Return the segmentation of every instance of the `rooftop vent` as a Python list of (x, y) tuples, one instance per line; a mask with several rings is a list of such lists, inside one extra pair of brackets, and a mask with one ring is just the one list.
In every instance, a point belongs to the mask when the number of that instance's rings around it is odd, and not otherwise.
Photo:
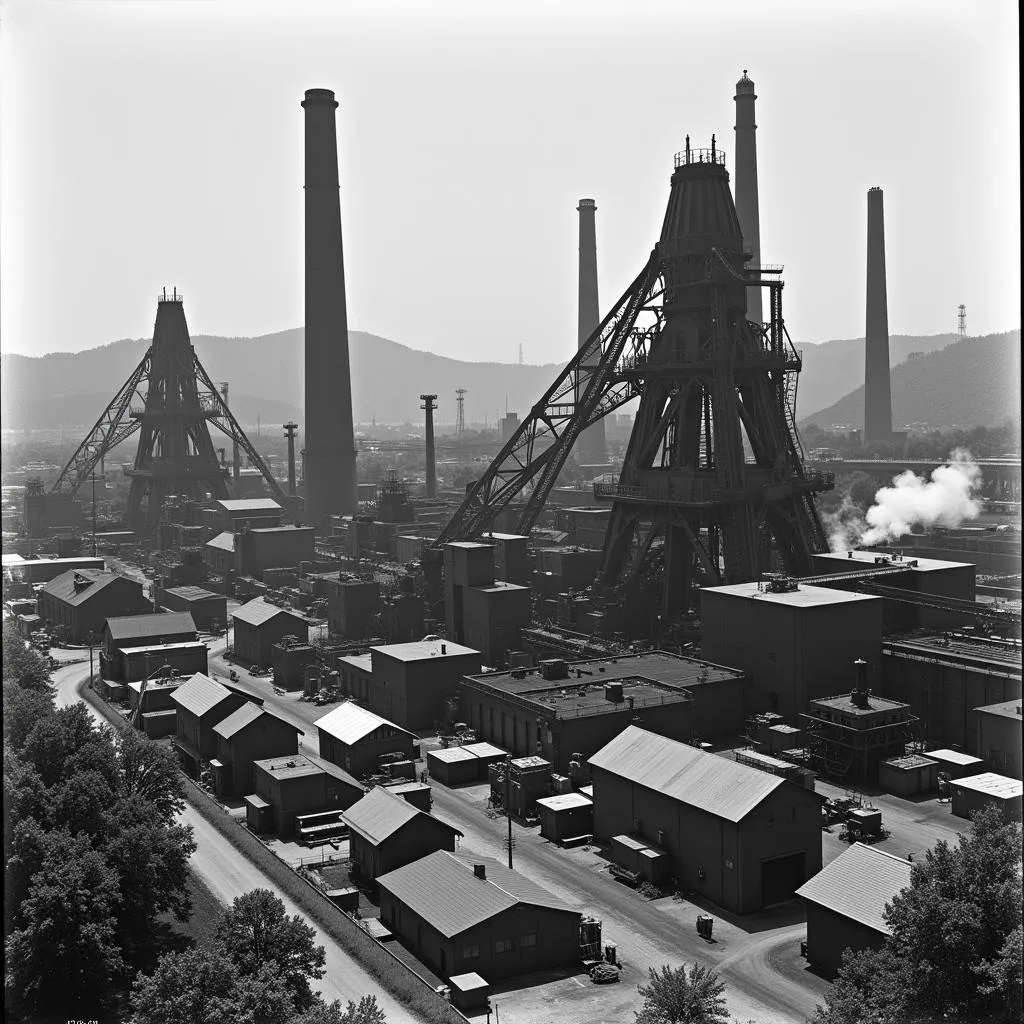
[(569, 673), (567, 663), (562, 659), (547, 659), (540, 661), (539, 665), (541, 669), (542, 678), (552, 680), (568, 678)]
[(473, 864), (473, 870), (475, 877), (482, 879), (486, 879), (486, 866), (483, 864)]
[(607, 701), (614, 703), (622, 703), (624, 699), (622, 681), (610, 682), (604, 685), (604, 696)]

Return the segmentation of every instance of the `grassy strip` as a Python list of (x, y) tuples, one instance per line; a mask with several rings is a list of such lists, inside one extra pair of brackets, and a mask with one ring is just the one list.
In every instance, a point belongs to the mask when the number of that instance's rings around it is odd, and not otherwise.
[[(186, 776), (185, 798), (230, 844), (266, 874), (356, 961), (377, 979), (385, 990), (430, 1024), (467, 1024), (467, 1019), (426, 982), (326, 898), (321, 891), (301, 877), (262, 843), (258, 838), (224, 812), (221, 806)], [(131, 728), (124, 718), (108, 706), (88, 687), (83, 687), (80, 695), (116, 728)]]

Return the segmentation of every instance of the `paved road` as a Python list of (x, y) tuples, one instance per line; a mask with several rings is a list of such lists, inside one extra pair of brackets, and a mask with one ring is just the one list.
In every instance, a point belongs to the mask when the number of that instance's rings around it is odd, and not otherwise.
[[(180, 818), (181, 822), (192, 826), (197, 846), (189, 865), (223, 903), (228, 904), (237, 896), (256, 888), (266, 888), (273, 891), (282, 899), (289, 914), (303, 913), (260, 869), (241, 856), (203, 817), (187, 804)], [(342, 947), (313, 923), (309, 922), (316, 930), (316, 941), (325, 947), (327, 972), (324, 978), (314, 985), (328, 1002), (336, 999), (357, 1001), (365, 994), (373, 993), (387, 1016), (388, 1024), (416, 1024), (420, 1020), (400, 1003), (382, 991), (377, 980), (351, 959)], [(72, 664), (57, 670), (53, 676), (58, 706), (65, 706), (81, 699), (77, 690), (88, 674), (87, 666)], [(91, 715), (99, 722), (104, 721), (91, 705), (85, 704)]]

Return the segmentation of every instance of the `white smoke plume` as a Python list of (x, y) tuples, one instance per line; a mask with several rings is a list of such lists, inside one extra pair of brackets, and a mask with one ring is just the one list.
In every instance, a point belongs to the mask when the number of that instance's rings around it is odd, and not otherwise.
[(862, 508), (853, 501), (849, 494), (845, 494), (840, 506), (836, 511), (822, 514), (822, 520), (827, 532), (830, 552), (844, 552), (855, 548), (859, 545), (861, 537), (867, 528)]
[(908, 470), (894, 478), (892, 486), (880, 488), (875, 495), (875, 503), (867, 512), (865, 518), (868, 528), (859, 539), (860, 545), (867, 547), (895, 540), (911, 532), (913, 528), (939, 526), (954, 529), (965, 520), (976, 518), (981, 508), (973, 496), (981, 481), (981, 471), (967, 450), (957, 449), (951, 453), (949, 464), (935, 468), (928, 480)]

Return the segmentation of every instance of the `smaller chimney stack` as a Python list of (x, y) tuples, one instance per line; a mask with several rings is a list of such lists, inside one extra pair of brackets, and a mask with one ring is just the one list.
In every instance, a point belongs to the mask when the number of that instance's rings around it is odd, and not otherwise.
[(486, 868), (485, 864), (473, 864), (473, 870), (475, 877), (486, 880)]

